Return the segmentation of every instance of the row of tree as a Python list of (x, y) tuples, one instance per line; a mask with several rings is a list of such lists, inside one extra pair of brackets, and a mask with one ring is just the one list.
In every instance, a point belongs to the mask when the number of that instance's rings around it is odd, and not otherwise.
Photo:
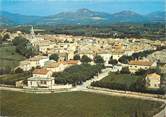
[(15, 47), (16, 45), (16, 51), (22, 55), (28, 58), (31, 57), (32, 57), (38, 54), (38, 48), (35, 47), (29, 42), (30, 41), (25, 38), (20, 36), (19, 37), (15, 37), (15, 38), (12, 42)]
[(82, 82), (86, 82), (85, 81), (90, 79), (93, 78), (93, 77), (98, 75), (104, 67), (104, 66), (100, 64), (94, 65), (84, 64), (80, 64), (82, 65), (78, 65), (72, 66), (66, 69), (62, 72), (56, 73), (53, 74), (53, 77), (55, 77), (55, 83), (60, 84), (67, 84), (67, 83), (75, 85), (80, 84), (82, 84)]
[[(81, 58), (80, 55), (76, 54), (73, 58), (75, 60), (79, 60), (83, 63), (88, 63), (92, 61), (92, 59), (86, 55), (83, 55)], [(94, 62), (99, 64), (103, 64), (104, 63), (104, 59), (100, 56), (98, 55), (94, 57)], [(58, 61), (59, 59), (59, 55), (57, 54), (53, 54), (49, 56), (49, 59), (52, 60)]]
[[(79, 60), (83, 63), (87, 63), (92, 61), (92, 59), (86, 55), (83, 55), (81, 58), (80, 55), (76, 54), (73, 59), (75, 60)], [(104, 59), (99, 55), (95, 56), (93, 61), (96, 63), (103, 64), (104, 63)]]
[(166, 46), (159, 46), (159, 48), (158, 46), (156, 50), (148, 50), (136, 53), (134, 53), (130, 56), (124, 55), (117, 60), (120, 62), (126, 64), (130, 61), (133, 60), (138, 59), (142, 59), (140, 58), (146, 57), (151, 54), (157, 51), (164, 50), (162, 49), (166, 49)]

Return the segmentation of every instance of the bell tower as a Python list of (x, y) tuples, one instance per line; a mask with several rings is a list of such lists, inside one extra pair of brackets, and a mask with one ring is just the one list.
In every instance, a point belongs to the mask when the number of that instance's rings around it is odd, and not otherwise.
[(35, 37), (35, 35), (34, 30), (32, 25), (30, 32), (32, 39), (36, 38)]

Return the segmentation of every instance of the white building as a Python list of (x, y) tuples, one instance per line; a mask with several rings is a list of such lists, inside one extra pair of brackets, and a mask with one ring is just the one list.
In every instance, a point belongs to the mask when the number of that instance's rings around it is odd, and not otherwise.
[(129, 71), (132, 73), (134, 73), (140, 69), (142, 69), (146, 70), (150, 68), (154, 68), (158, 65), (157, 64), (156, 62), (153, 62), (145, 60), (132, 60), (128, 63)]
[(153, 74), (148, 74), (146, 77), (146, 86), (149, 88), (160, 88), (160, 75), (155, 73), (151, 73)]
[(31, 77), (29, 78), (28, 79), (28, 88), (47, 88), (52, 89), (55, 83), (53, 82), (55, 82), (53, 77), (48, 78), (47, 76), (47, 78), (41, 77)]
[(31, 58), (20, 62), (20, 65), (18, 67), (22, 69), (24, 70), (22, 71), (28, 71), (32, 69), (34, 66), (34, 68), (38, 66), (43, 67), (45, 63), (45, 62), (49, 60), (49, 57), (45, 56), (36, 56)]
[(54, 82), (54, 78), (50, 76), (52, 76), (52, 71), (50, 71), (44, 68), (40, 68), (42, 69), (35, 69), (33, 72), (33, 76), (29, 78), (28, 79), (28, 88), (52, 88), (55, 83)]

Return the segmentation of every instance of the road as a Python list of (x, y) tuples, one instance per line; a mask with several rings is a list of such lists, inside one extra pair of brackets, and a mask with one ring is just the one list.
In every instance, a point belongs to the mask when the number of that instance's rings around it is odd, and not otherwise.
[(81, 91), (86, 90), (89, 88), (86, 88), (90, 86), (92, 82), (101, 80), (102, 79), (108, 75), (111, 70), (110, 68), (107, 68), (101, 71), (103, 72), (97, 75), (99, 76), (94, 76), (94, 78), (93, 78), (89, 80), (88, 80), (81, 85), (79, 85), (71, 89), (73, 91)]

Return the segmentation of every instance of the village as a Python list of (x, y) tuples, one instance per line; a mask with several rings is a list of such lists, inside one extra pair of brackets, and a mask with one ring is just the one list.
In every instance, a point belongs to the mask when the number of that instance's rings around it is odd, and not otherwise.
[[(26, 38), (32, 45), (38, 49), (39, 53), (22, 61), (20, 61), (18, 66), (14, 69), (20, 69), (23, 71), (32, 71), (31, 77), (27, 78), (27, 84), (25, 84), (23, 79), (15, 83), (16, 87), (22, 87), (26, 89), (47, 89), (51, 90), (62, 89), (72, 89), (74, 84), (68, 82), (64, 84), (63, 83), (57, 84), (55, 81), (56, 77), (52, 77), (57, 73), (65, 71), (64, 70), (73, 66), (84, 64), (96, 65), (97, 64), (103, 64), (108, 73), (111, 72), (115, 73), (117, 72), (121, 73), (125, 72), (125, 73), (129, 72), (131, 74), (142, 74), (150, 69), (151, 72), (146, 73), (145, 79), (146, 81), (146, 87), (152, 89), (159, 89), (163, 86), (165, 86), (165, 81), (162, 82), (161, 73), (156, 70), (158, 68), (163, 70), (159, 71), (165, 72), (166, 64), (163, 57), (157, 57), (163, 55), (153, 55), (153, 59), (147, 55), (151, 55), (151, 53), (163, 51), (166, 46), (166, 41), (153, 41), (145, 39), (118, 39), (120, 38), (113, 39), (111, 38), (105, 39), (93, 37), (76, 36), (60, 34), (58, 35), (52, 35), (46, 34), (42, 35), (34, 31), (32, 26), (29, 34), (24, 34), (20, 31), (15, 32), (17, 33), (10, 34), (10, 39), (7, 41), (11, 41), (19, 36)], [(159, 62), (162, 63), (162, 67), (159, 68)], [(76, 83), (76, 85), (83, 85), (81, 80), (81, 83)], [(133, 55), (132, 59), (128, 58)], [(105, 77), (101, 77), (100, 80)], [(127, 59), (127, 63), (125, 62)], [(141, 54), (144, 53), (145, 55)], [(93, 81), (88, 86), (94, 81)]]
[(0, 117), (93, 117), (166, 117), (166, 13), (164, 0), (72, 0), (0, 0), (0, 83)]
[(159, 116), (164, 114), (166, 87), (166, 64), (165, 60), (166, 58), (165, 54), (166, 50), (166, 41), (130, 38), (123, 39), (117, 38), (103, 38), (79, 36), (75, 36), (62, 34), (41, 34), (35, 29), (32, 26), (28, 34), (20, 31), (12, 33), (5, 30), (1, 32), (1, 36), (6, 39), (1, 42), (1, 49), (2, 55), (0, 58), (2, 63), (0, 63), (3, 67), (1, 68), (0, 85), (2, 90), (21, 92), (23, 92), (28, 95), (29, 93), (42, 94), (70, 92), (76, 92), (80, 91), (88, 93), (93, 93), (117, 96), (124, 96), (148, 100), (150, 97), (154, 101), (162, 101), (164, 104), (159, 108), (163, 111), (159, 112)]

